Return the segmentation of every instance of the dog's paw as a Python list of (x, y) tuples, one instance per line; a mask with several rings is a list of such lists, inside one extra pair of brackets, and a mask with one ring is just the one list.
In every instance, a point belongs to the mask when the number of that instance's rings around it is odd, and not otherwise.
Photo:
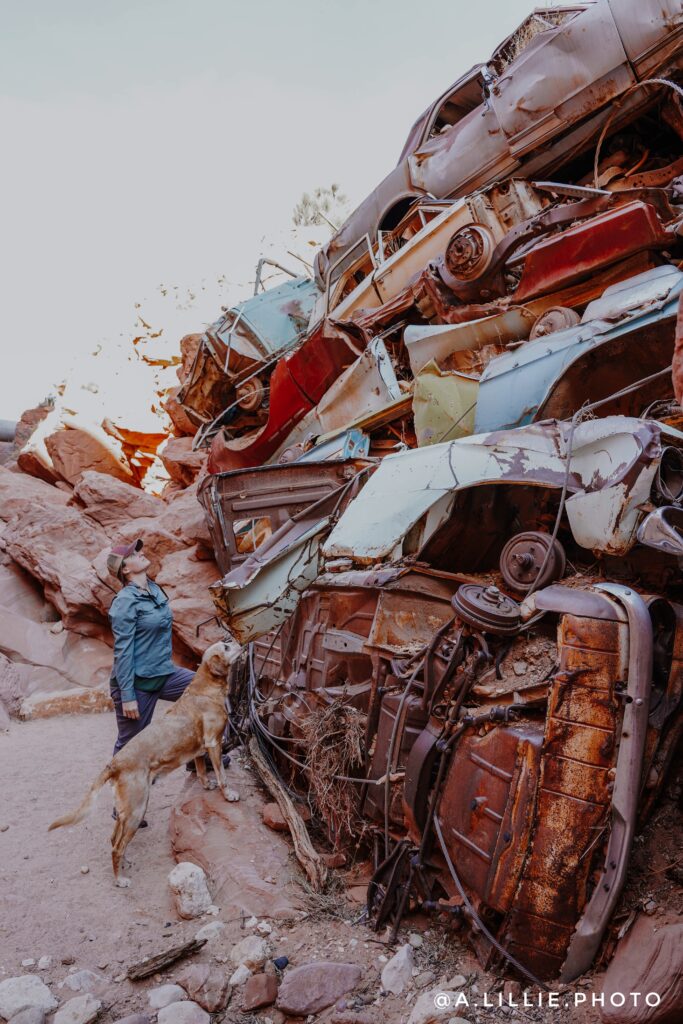
[(115, 886), (122, 888), (127, 888), (131, 886), (131, 879), (123, 876), (119, 876), (119, 877), (115, 879)]
[(202, 783), (204, 790), (213, 790), (218, 787), (218, 783), (214, 780), (207, 778), (205, 782)]
[(227, 802), (238, 802), (240, 799), (239, 793), (229, 788), (224, 788), (223, 793), (224, 797)]

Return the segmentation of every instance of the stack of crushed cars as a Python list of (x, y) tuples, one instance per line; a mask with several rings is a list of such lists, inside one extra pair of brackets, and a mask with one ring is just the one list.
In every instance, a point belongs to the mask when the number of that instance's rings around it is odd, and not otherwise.
[(330, 819), (331, 840), (367, 843), (376, 860), (367, 903), (378, 925), (393, 924), (415, 906), (437, 909), (466, 930), (484, 963), (501, 957), (535, 980), (574, 979), (591, 967), (624, 887), (634, 837), (659, 795), (683, 728), (683, 431), (671, 370), (683, 284), (683, 16), (678, 0), (601, 0), (535, 12), (488, 60), (463, 76), (416, 121), (397, 166), (317, 254), (314, 279), (295, 278), (228, 311), (205, 335), (180, 399), (211, 454), (201, 493), (222, 578), (212, 589), (223, 624), (249, 648), (249, 673), (234, 702), (291, 789), (305, 796), (311, 784), (306, 722), (334, 705), (354, 709), (363, 726), (362, 759), (335, 781), (354, 794), (355, 832), (345, 839)]

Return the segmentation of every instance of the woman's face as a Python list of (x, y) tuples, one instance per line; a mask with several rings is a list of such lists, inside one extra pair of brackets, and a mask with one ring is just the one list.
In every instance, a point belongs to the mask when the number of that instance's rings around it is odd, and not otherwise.
[(143, 572), (152, 564), (140, 550), (128, 556), (123, 563), (123, 573), (124, 577), (129, 577), (132, 575)]

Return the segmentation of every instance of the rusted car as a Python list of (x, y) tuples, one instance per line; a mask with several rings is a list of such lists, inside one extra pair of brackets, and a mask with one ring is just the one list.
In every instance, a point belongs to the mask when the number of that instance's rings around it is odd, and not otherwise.
[[(318, 307), (319, 317), (328, 314), (353, 285), (380, 269), (387, 250), (404, 244), (433, 213), (433, 200), (456, 198), (512, 176), (531, 178), (551, 174), (558, 180), (573, 182), (583, 153), (592, 152), (603, 127), (612, 119), (612, 128), (621, 130), (656, 102), (656, 90), (634, 88), (641, 80), (680, 71), (683, 16), (678, 0), (598, 0), (594, 3), (538, 9), (497, 49), (487, 63), (473, 67), (424, 112), (412, 128), (395, 169), (356, 210), (316, 256), (316, 280), (324, 296)], [(654, 185), (661, 164), (638, 158), (629, 165), (628, 152), (617, 155), (608, 169), (608, 182), (624, 173), (651, 172)]]
[[(678, 561), (683, 553), (683, 433), (658, 421), (616, 416), (593, 419), (578, 416), (391, 455), (372, 468), (330, 463), (315, 491), (315, 467), (296, 464), (266, 470), (263, 492), (254, 494), (238, 473), (220, 480), (206, 503), (229, 571), (215, 589), (216, 603), (230, 626), (228, 594), (234, 587), (246, 594), (256, 576), (244, 566), (257, 557), (261, 601), (270, 613), (260, 621), (252, 614), (250, 673), (236, 703), (292, 788), (308, 795), (336, 845), (362, 842), (374, 849), (375, 868), (367, 904), (378, 926), (393, 925), (415, 907), (438, 910), (468, 934), (483, 963), (503, 962), (531, 980), (573, 979), (591, 966), (624, 885), (636, 825), (652, 806), (683, 728), (683, 624)], [(257, 520), (278, 506), (277, 491), (285, 507), (279, 545), (262, 541), (244, 558), (236, 552), (245, 517)], [(292, 572), (276, 573), (282, 552), (317, 528), (316, 571), (297, 589)], [(346, 761), (330, 757), (338, 735), (355, 738)]]
[(269, 381), (278, 360), (305, 336), (317, 294), (316, 285), (309, 278), (293, 277), (287, 282), (259, 293), (226, 311), (203, 335), (187, 380), (178, 394), (178, 399), (194, 424), (201, 428), (196, 446), (202, 446), (218, 428), (217, 420), (236, 436), (262, 425), (266, 418), (269, 405)]

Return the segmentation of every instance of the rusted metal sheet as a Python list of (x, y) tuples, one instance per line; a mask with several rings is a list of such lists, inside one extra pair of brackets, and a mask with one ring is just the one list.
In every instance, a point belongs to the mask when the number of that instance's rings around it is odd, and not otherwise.
[(270, 379), (267, 419), (257, 431), (234, 438), (230, 437), (230, 430), (221, 428), (212, 441), (207, 465), (210, 472), (217, 473), (260, 465), (271, 457), (296, 425), (316, 404), (341, 373), (359, 354), (348, 342), (338, 337), (328, 338), (321, 330), (308, 335), (300, 347), (279, 359)]
[(301, 593), (311, 585), (319, 571), (320, 544), (333, 522), (356, 492), (373, 467), (372, 463), (357, 460), (322, 464), (298, 464), (207, 478), (200, 494), (222, 566), (228, 567), (225, 576), (211, 588), (214, 601), (229, 630), (242, 644), (256, 639), (278, 626), (294, 611)]
[(519, 430), (480, 435), (386, 457), (359, 497), (351, 504), (324, 544), (324, 554), (330, 558), (346, 557), (365, 565), (384, 559), (396, 560), (413, 550), (423, 550), (439, 531), (447, 534), (458, 491), (493, 484), (513, 484), (552, 489), (568, 486), (567, 515), (575, 540), (583, 547), (606, 552), (625, 552), (635, 543), (635, 533), (643, 515), (641, 505), (647, 496), (661, 456), (664, 429), (655, 423), (623, 417), (609, 417), (580, 424), (569, 434), (568, 428), (550, 422)]
[(284, 450), (307, 440), (334, 433), (365, 417), (373, 415), (400, 399), (402, 392), (384, 342), (379, 337), (370, 342), (364, 353), (334, 381), (314, 409), (307, 413), (295, 428), (288, 435), (285, 443), (273, 457), (278, 458)]
[(417, 375), (414, 383), (413, 400), (414, 419), (417, 442), (420, 447), (471, 435), (474, 431), (475, 413), (479, 383), (476, 377), (449, 371), (441, 371), (435, 362), (431, 360)]
[[(602, 298), (589, 304), (579, 325), (527, 343), (517, 351), (493, 358), (482, 374), (475, 418), (475, 430), (504, 429), (549, 416), (563, 418), (571, 415), (587, 401), (599, 401), (670, 364), (678, 296), (683, 286), (683, 274), (674, 267), (661, 267), (606, 289)], [(649, 394), (640, 389), (632, 398), (624, 397), (618, 411), (629, 412), (629, 402), (635, 402), (637, 411), (649, 402)], [(656, 395), (666, 397), (667, 383), (658, 381)]]
[(647, 203), (635, 202), (601, 215), (564, 232), (557, 238), (551, 238), (536, 245), (526, 257), (522, 277), (514, 294), (515, 301), (522, 303), (529, 299), (572, 285), (612, 263), (626, 259), (642, 251), (671, 246), (671, 235), (664, 230), (654, 208)]

